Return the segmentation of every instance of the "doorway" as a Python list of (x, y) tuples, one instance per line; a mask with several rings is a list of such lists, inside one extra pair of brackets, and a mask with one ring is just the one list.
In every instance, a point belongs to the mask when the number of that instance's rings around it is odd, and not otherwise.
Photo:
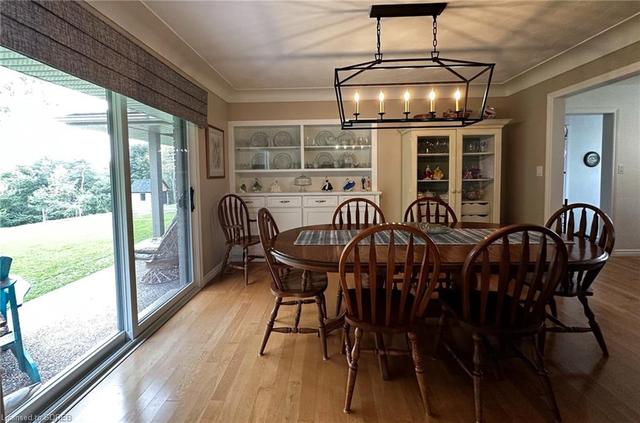
[(563, 198), (566, 203), (587, 203), (603, 209), (607, 214), (612, 215), (613, 175), (614, 129), (615, 113), (567, 113), (565, 117), (564, 136), (564, 171)]

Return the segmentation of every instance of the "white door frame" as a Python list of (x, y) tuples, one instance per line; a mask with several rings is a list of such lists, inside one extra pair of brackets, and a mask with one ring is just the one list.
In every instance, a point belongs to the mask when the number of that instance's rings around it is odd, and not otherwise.
[[(563, 150), (562, 145), (565, 108), (565, 97), (578, 93), (640, 74), (640, 61), (600, 75), (595, 77), (550, 93), (547, 96), (546, 142), (545, 149), (545, 189), (544, 210), (545, 220), (549, 218), (553, 212), (562, 205), (563, 197)], [(615, 158), (615, 146), (614, 148), (614, 160)]]
[(611, 168), (611, 185), (609, 195), (609, 200), (610, 208), (608, 211), (609, 216), (613, 219), (615, 211), (616, 176), (617, 150), (617, 133), (619, 114), (619, 109), (614, 107), (577, 106), (565, 110), (565, 115), (586, 114), (603, 114), (613, 115), (613, 136), (612, 155), (611, 159), (613, 162)]

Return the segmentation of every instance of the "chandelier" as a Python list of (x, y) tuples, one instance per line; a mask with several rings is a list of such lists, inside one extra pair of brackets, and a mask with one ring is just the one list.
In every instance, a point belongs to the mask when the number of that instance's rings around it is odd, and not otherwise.
[[(464, 127), (483, 120), (490, 85), (495, 64), (440, 57), (437, 41), (437, 18), (446, 7), (448, 3), (425, 3), (421, 4), (406, 4), (372, 5), (369, 17), (377, 19), (376, 34), (377, 44), (374, 60), (334, 69), (334, 84), (342, 129), (383, 129)], [(412, 17), (431, 16), (433, 20), (432, 51), (423, 57), (414, 57), (383, 59), (381, 48), (381, 18)], [(367, 96), (375, 101), (363, 101)]]

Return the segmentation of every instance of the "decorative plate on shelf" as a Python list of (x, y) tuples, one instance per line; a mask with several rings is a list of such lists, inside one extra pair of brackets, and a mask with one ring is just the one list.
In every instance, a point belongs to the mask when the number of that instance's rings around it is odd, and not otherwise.
[(272, 142), (274, 147), (275, 146), (280, 147), (284, 147), (293, 146), (294, 142), (293, 138), (290, 133), (289, 133), (285, 131), (280, 131), (274, 135)]
[(320, 146), (332, 145), (336, 142), (333, 135), (330, 131), (324, 130), (318, 133), (315, 137), (315, 145)]
[(266, 154), (263, 152), (259, 152), (255, 154), (254, 154), (251, 160), (251, 169), (266, 169), (267, 167)]
[(337, 139), (339, 145), (354, 145), (355, 143), (355, 138), (352, 132), (342, 131), (344, 132), (341, 132)]
[(288, 169), (292, 168), (292, 165), (293, 161), (291, 155), (287, 153), (279, 153), (273, 158), (272, 163), (272, 169)]
[(344, 168), (353, 168), (358, 167), (359, 163), (355, 154), (350, 152), (346, 152), (341, 155), (340, 161), (341, 159), (341, 166)]
[(263, 132), (255, 132), (251, 137), (249, 142), (250, 146), (255, 147), (268, 147), (269, 145), (269, 138), (267, 134)]
[(333, 158), (330, 153), (322, 152), (324, 153), (320, 153), (315, 157), (314, 164), (317, 164), (317, 168), (334, 168), (334, 162)]

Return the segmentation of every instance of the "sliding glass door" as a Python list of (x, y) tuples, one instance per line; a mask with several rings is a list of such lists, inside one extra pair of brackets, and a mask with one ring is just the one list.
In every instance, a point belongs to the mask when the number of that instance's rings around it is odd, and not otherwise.
[(131, 205), (134, 240), (135, 278), (138, 322), (142, 321), (172, 298), (177, 293), (191, 282), (190, 207), (188, 168), (188, 152), (183, 121), (168, 114), (135, 101), (127, 100), (127, 111), (129, 150), (129, 164), (131, 179)]
[(0, 361), (7, 415), (29, 413), (61, 396), (114, 352), (125, 346), (175, 304), (192, 282), (191, 215), (188, 150), (185, 121), (47, 66), (0, 46), (0, 237)]

